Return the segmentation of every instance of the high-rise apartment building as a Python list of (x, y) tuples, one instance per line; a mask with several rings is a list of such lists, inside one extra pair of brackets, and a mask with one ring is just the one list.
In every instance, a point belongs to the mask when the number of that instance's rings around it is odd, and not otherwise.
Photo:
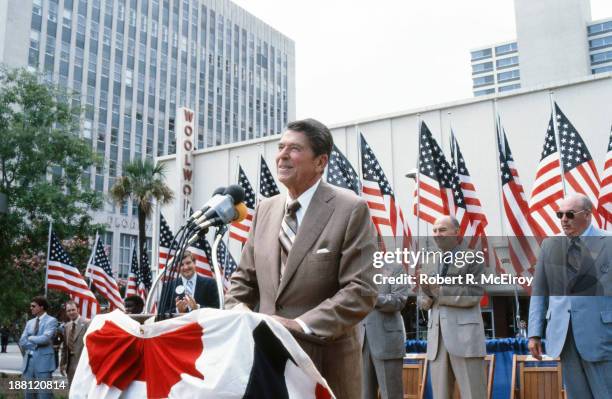
[(543, 84), (570, 79), (587, 75), (612, 71), (612, 19), (592, 21), (591, 16), (590, 4), (588, 0), (565, 0), (561, 2), (554, 0), (514, 0), (517, 34), (517, 39), (509, 42), (499, 43), (473, 49), (471, 53), (473, 92), (475, 96), (484, 95), (516, 89), (522, 87), (533, 87)]
[[(80, 94), (75, 105), (86, 106), (81, 134), (105, 160), (104, 168), (93, 168), (89, 173), (92, 188), (105, 194), (122, 173), (122, 164), (135, 159), (148, 159), (174, 152), (174, 121), (177, 107), (184, 106), (194, 109), (197, 128), (197, 148), (201, 149), (280, 133), (287, 121), (295, 118), (295, 58), (293, 41), (228, 0), (2, 0), (0, 4), (0, 61), (12, 67), (27, 67), (39, 71), (50, 81), (56, 82)], [(104, 211), (94, 214), (95, 221), (109, 225), (103, 239), (112, 249), (112, 264), (124, 278), (129, 270), (130, 248), (137, 234), (136, 209), (130, 201), (119, 207), (107, 203)]]

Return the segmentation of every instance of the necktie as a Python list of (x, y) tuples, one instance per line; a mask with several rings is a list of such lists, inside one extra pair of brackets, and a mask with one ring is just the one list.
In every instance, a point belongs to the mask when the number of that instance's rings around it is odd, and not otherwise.
[(450, 268), (450, 263), (448, 262), (444, 262), (443, 265), (442, 270), (440, 276), (445, 278), (448, 272), (449, 266)]
[(73, 342), (75, 338), (76, 328), (76, 323), (77, 322), (73, 321), (71, 323), (71, 330), (69, 336), (69, 341), (72, 342)]
[(38, 318), (37, 316), (34, 329), (34, 334), (32, 335), (38, 335), (40, 320), (39, 316)]
[(298, 223), (296, 215), (297, 210), (301, 207), (300, 203), (296, 200), (295, 200), (287, 204), (284, 217), (281, 224), (281, 228), (279, 234), (279, 238), (281, 249), (281, 268), (280, 272), (282, 277), (285, 267), (287, 258), (290, 251), (295, 240), (298, 228)]
[(567, 255), (567, 265), (570, 270), (576, 274), (579, 270), (581, 265), (581, 261), (582, 255), (581, 257), (580, 237), (575, 237), (570, 240), (570, 244), (568, 248)]
[(193, 282), (192, 280), (188, 280), (186, 285), (186, 291), (187, 295), (192, 296), (193, 296)]

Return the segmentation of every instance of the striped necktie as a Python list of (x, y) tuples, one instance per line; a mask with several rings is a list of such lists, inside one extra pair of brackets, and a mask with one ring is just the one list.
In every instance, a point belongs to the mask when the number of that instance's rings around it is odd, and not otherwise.
[(281, 228), (279, 234), (279, 238), (281, 249), (281, 268), (280, 272), (282, 277), (285, 267), (287, 258), (294, 243), (298, 228), (298, 223), (296, 213), (301, 205), (297, 200), (295, 200), (287, 204), (284, 217), (281, 224)]

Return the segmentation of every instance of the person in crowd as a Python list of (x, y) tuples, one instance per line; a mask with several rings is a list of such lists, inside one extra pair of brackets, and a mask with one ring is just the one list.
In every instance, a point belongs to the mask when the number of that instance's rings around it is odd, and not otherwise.
[[(486, 386), (484, 357), (486, 353), (484, 328), (480, 305), (480, 301), (485, 289), (478, 284), (448, 285), (424, 284), (421, 287), (425, 295), (420, 298), (424, 310), (431, 310), (428, 325), (427, 352), (431, 373), (432, 388), (435, 399), (451, 399), (456, 380), (462, 399), (486, 399)], [(475, 261), (460, 264), (454, 259), (468, 259), (463, 256), (457, 256), (459, 252), (465, 252), (469, 250), (460, 244), (458, 220), (452, 216), (444, 216), (435, 221), (433, 228), (434, 239), (441, 253), (453, 253), (452, 260), (445, 255), (436, 265), (436, 276), (447, 277), (472, 274), (478, 281), (484, 269), (484, 264)]]
[(612, 316), (612, 237), (592, 225), (593, 206), (589, 198), (581, 194), (570, 194), (560, 201), (557, 213), (563, 232), (563, 236), (552, 237), (543, 242), (536, 266), (529, 312), (529, 350), (534, 357), (540, 359), (543, 353), (542, 338), (546, 338), (546, 351), (549, 356), (561, 358), (564, 385), (568, 399), (612, 398)]
[(67, 375), (68, 380), (71, 385), (84, 345), (84, 336), (90, 321), (80, 316), (77, 305), (74, 301), (70, 300), (65, 303), (65, 310), (69, 320), (64, 326), (62, 340), (63, 342), (61, 352), (60, 370), (63, 375)]
[[(57, 368), (57, 364), (55, 360), (53, 348), (53, 339), (56, 333), (58, 323), (56, 319), (48, 314), (49, 304), (47, 300), (44, 296), (37, 296), (32, 299), (30, 306), (31, 313), (34, 317), (27, 322), (19, 341), (19, 345), (23, 352), (22, 377), (26, 380), (34, 381), (39, 380), (47, 380), (51, 379), (52, 372)], [(39, 389), (37, 398), (47, 398), (51, 399), (54, 395), (49, 391)], [(34, 398), (37, 393), (27, 390), (25, 398)]]

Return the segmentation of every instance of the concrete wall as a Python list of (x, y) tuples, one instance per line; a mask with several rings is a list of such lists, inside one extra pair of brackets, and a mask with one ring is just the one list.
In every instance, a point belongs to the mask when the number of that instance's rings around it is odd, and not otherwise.
[(542, 84), (589, 75), (590, 71), (590, 65), (587, 35), (587, 24), (591, 21), (590, 0), (514, 0), (515, 7), (517, 35), (520, 58), (520, 66), (522, 87), (531, 87)]

